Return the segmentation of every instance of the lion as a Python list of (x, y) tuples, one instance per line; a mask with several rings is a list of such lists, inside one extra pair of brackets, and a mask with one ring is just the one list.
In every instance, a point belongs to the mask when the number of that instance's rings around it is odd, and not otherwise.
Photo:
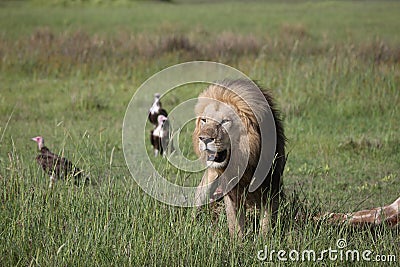
[[(280, 115), (269, 92), (263, 89), (252, 80), (224, 80), (210, 85), (200, 94), (195, 108), (196, 118), (195, 128), (192, 136), (195, 153), (204, 161), (207, 167), (195, 195), (195, 205), (199, 207), (209, 200), (214, 201), (223, 196), (230, 235), (244, 237), (245, 214), (246, 207), (255, 207), (261, 210), (262, 217), (261, 222), (261, 230), (264, 234), (268, 230), (270, 222), (274, 222), (280, 201), (284, 198), (282, 187), (282, 176), (285, 164), (285, 144), (286, 140)], [(268, 122), (268, 128), (273, 131), (277, 142), (268, 142), (268, 149), (273, 151), (273, 160), (270, 169), (266, 169), (262, 174), (261, 184), (254, 190), (249, 190), (258, 164), (267, 164), (267, 160), (262, 152), (261, 140), (270, 136), (262, 136), (259, 121), (264, 121)], [(274, 120), (267, 121), (268, 115)]]

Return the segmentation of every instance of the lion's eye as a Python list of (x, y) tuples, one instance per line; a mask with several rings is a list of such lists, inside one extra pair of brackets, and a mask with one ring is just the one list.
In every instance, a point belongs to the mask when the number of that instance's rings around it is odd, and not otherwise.
[(223, 119), (221, 122), (221, 125), (226, 125), (231, 122), (231, 121), (227, 119)]

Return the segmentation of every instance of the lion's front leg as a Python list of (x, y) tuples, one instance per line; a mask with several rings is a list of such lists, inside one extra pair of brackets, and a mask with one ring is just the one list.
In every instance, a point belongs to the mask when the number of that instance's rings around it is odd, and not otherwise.
[(227, 218), (229, 230), (231, 237), (236, 238), (234, 237), (242, 238), (244, 234), (245, 216), (245, 206), (240, 204), (242, 203), (241, 202), (239, 198), (236, 194), (231, 193), (224, 196), (224, 200)]
[(275, 195), (277, 196), (272, 197), (270, 201), (269, 206), (264, 208), (264, 210), (262, 214), (261, 226), (261, 230), (262, 234), (266, 234), (270, 228), (272, 228), (276, 222), (279, 205), (279, 195)]
[(219, 174), (215, 171), (209, 169), (205, 171), (205, 172), (200, 183), (197, 187), (195, 194), (194, 205), (198, 208), (203, 205), (209, 203), (214, 193), (218, 187), (218, 183), (217, 179)]

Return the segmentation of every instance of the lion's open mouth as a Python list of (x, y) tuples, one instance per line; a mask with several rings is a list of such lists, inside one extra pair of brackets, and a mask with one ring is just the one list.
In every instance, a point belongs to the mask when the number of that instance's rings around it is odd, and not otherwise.
[(228, 153), (227, 149), (222, 151), (218, 151), (220, 152), (214, 151), (207, 151), (207, 161), (211, 161), (219, 163), (221, 163), (225, 161), (227, 157)]

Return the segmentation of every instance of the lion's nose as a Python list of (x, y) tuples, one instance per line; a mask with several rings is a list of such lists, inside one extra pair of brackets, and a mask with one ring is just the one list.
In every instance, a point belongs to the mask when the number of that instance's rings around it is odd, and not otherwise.
[(199, 138), (201, 142), (202, 141), (206, 146), (208, 143), (214, 142), (215, 139), (213, 138), (200, 136)]

